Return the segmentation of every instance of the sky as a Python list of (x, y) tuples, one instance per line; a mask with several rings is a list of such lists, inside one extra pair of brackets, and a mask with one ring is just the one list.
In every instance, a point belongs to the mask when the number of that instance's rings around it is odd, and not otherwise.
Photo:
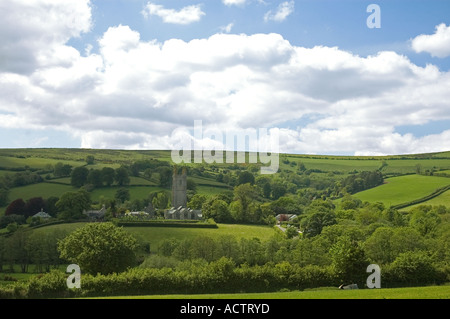
[(197, 142), (205, 149), (225, 147), (211, 132), (239, 132), (263, 129), (276, 133), (279, 151), (285, 153), (341, 155), (390, 155), (450, 151), (450, 0), (291, 0), (285, 1), (253, 0), (0, 0), (0, 148), (42, 148), (47, 147), (125, 149), (176, 149), (182, 139), (195, 140), (194, 123), (201, 121), (204, 134)]

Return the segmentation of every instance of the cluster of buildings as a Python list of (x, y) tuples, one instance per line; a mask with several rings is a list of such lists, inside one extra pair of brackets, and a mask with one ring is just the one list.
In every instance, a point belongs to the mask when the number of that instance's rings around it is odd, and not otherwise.
[[(185, 168), (180, 175), (175, 167), (174, 170), (172, 188), (172, 208), (164, 211), (164, 219), (183, 220), (202, 220), (202, 210), (194, 210), (187, 207), (187, 173)], [(155, 210), (151, 203), (142, 211), (136, 211), (127, 213), (126, 216), (133, 217), (144, 220), (152, 219), (156, 218)], [(107, 211), (104, 204), (100, 210), (93, 210), (83, 211), (83, 213), (89, 220), (96, 221), (103, 220)], [(41, 209), (41, 211), (32, 217), (38, 217), (44, 220), (47, 220), (52, 217)]]

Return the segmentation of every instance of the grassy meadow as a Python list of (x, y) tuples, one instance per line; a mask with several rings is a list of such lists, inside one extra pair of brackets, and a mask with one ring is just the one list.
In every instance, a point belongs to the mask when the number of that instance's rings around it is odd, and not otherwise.
[[(135, 237), (144, 242), (150, 243), (152, 250), (157, 249), (162, 241), (168, 239), (177, 239), (175, 240), (192, 239), (201, 235), (216, 239), (222, 236), (233, 236), (237, 238), (244, 238), (248, 239), (257, 238), (262, 241), (265, 241), (276, 235), (275, 229), (269, 226), (253, 225), (219, 224), (218, 223), (218, 228), (205, 228), (200, 230), (196, 228), (162, 227), (124, 227), (125, 230), (129, 232)], [(52, 225), (35, 229), (34, 232), (41, 233), (55, 231), (60, 231), (69, 233), (80, 227), (84, 226), (86, 222), (78, 222), (80, 223), (75, 223)]]
[(449, 190), (438, 196), (422, 203), (415, 205), (410, 206), (405, 209), (406, 210), (410, 210), (421, 205), (426, 205), (439, 206), (441, 205), (449, 207), (450, 205), (450, 190)]
[(278, 292), (262, 293), (249, 293), (223, 294), (173, 295), (156, 295), (134, 296), (129, 296), (109, 297), (113, 299), (125, 299), (129, 298), (138, 299), (225, 299), (237, 299), (241, 300), (250, 299), (450, 299), (450, 286), (444, 285), (442, 286), (412, 287), (404, 288), (361, 289), (355, 290), (340, 290), (335, 287), (314, 289), (307, 289), (303, 291)]
[(411, 201), (411, 200), (418, 199), (430, 194), (435, 190), (450, 184), (450, 179), (443, 177), (415, 175), (406, 175), (404, 176), (394, 177), (386, 179), (384, 185), (360, 192), (353, 196), (363, 201), (374, 202), (381, 202), (387, 206), (395, 205)]

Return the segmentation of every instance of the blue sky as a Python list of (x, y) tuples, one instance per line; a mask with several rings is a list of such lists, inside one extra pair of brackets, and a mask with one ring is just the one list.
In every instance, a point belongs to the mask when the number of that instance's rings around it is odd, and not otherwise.
[[(7, 0), (0, 7), (0, 128), (0, 147), (77, 147), (143, 149), (171, 149), (179, 142), (176, 130), (190, 134), (194, 120), (202, 120), (205, 128), (238, 130), (265, 127), (280, 130), (280, 151), (296, 153), (374, 155), (430, 152), (450, 150), (450, 14), (450, 2), (443, 0), (370, 0), (295, 0), (281, 1), (259, 0), (97, 0), (37, 1)], [(381, 28), (369, 28), (365, 22), (371, 13), (366, 10), (371, 3), (380, 7)], [(218, 142), (204, 140), (205, 148)]]

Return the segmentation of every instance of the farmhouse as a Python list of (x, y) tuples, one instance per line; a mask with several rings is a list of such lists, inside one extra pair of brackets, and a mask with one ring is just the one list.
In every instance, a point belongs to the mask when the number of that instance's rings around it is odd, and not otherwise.
[(275, 217), (278, 223), (284, 221), (290, 221), (298, 216), (295, 214), (279, 214)]
[(41, 211), (32, 216), (33, 217), (38, 217), (44, 219), (48, 219), (52, 217), (47, 213), (43, 211), (43, 209), (41, 209)]
[(104, 204), (100, 210), (90, 210), (88, 211), (84, 210), (83, 213), (85, 215), (90, 219), (93, 220), (101, 220), (104, 218), (106, 211), (105, 205)]

